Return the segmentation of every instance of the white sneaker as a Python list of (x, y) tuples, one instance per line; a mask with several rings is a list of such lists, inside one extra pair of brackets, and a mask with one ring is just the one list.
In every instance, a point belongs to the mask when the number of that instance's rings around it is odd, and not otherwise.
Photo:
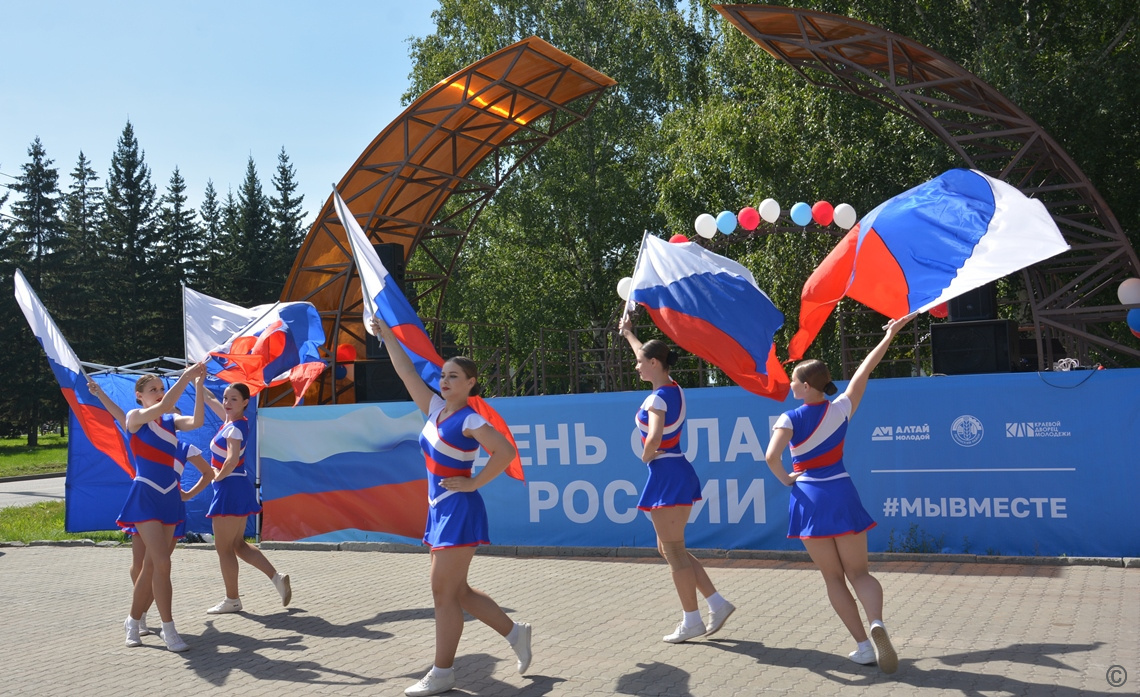
[(207, 610), (207, 614), (222, 614), (239, 612), (243, 609), (240, 599), (233, 599), (225, 598), (225, 599)]
[(419, 682), (405, 689), (404, 694), (410, 697), (425, 697), (440, 694), (448, 691), (454, 688), (456, 684), (454, 670), (451, 670), (446, 677), (435, 677), (430, 670)]
[(876, 658), (873, 646), (870, 646), (864, 649), (857, 649), (848, 654), (848, 658), (855, 663), (862, 665), (871, 665), (876, 663)]
[(871, 623), (870, 634), (879, 669), (886, 674), (892, 674), (898, 670), (898, 657), (885, 628), (881, 621), (877, 620)]
[(736, 609), (734, 605), (726, 601), (719, 612), (709, 611), (709, 619), (706, 628), (705, 636), (710, 636), (720, 630), (726, 621)]
[(518, 636), (515, 643), (512, 647), (518, 657), (517, 668), (520, 675), (525, 674), (529, 667), (532, 657), (531, 643), (532, 633), (532, 626), (528, 623), (518, 623)]
[(682, 622), (672, 634), (663, 637), (663, 641), (670, 643), (680, 643), (706, 634), (706, 628), (702, 625), (685, 626)]
[(164, 627), (163, 629), (159, 630), (158, 634), (165, 644), (167, 649), (172, 652), (182, 652), (186, 651), (190, 648), (180, 636), (177, 631), (171, 622), (169, 628)]
[(146, 620), (147, 618), (147, 613), (144, 612), (141, 616), (138, 622), (139, 636), (145, 636), (155, 634), (148, 628)]
[(137, 647), (142, 645), (139, 628), (138, 624), (133, 622), (129, 616), (124, 622), (124, 628), (126, 632), (125, 646), (130, 647)]
[(290, 578), (288, 574), (283, 574), (277, 573), (272, 577), (272, 581), (276, 589), (281, 597), (283, 606), (288, 606), (291, 600), (291, 591)]

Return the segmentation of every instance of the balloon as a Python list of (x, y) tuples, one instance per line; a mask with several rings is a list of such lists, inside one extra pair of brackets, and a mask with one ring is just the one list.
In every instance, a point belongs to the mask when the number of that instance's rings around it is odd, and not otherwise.
[(929, 313), (932, 317), (941, 318), (946, 318), (948, 315), (948, 302), (944, 302), (929, 308)]
[(833, 218), (834, 210), (831, 204), (826, 201), (819, 201), (812, 206), (812, 218), (819, 224), (825, 226), (831, 224)]
[(775, 223), (780, 214), (780, 206), (774, 199), (768, 198), (761, 202), (758, 211), (761, 218), (768, 223)]
[(336, 363), (341, 364), (350, 363), (355, 361), (357, 357), (357, 352), (355, 346), (348, 344), (339, 344), (336, 349)]
[(756, 209), (749, 206), (741, 209), (738, 215), (738, 221), (741, 227), (748, 231), (755, 230), (760, 221), (760, 216)]
[(694, 226), (695, 231), (702, 237), (711, 238), (715, 236), (717, 228), (715, 219), (709, 213), (702, 213), (695, 219)]
[(1118, 288), (1118, 297), (1121, 303), (1125, 305), (1140, 304), (1140, 278), (1129, 278), (1122, 282)]
[(335, 379), (338, 380), (342, 380), (347, 377), (347, 366), (338, 364), (334, 373)]
[(1131, 331), (1136, 335), (1140, 330), (1140, 309), (1133, 309), (1128, 311), (1127, 316), (1127, 323)]
[(805, 202), (798, 202), (792, 206), (790, 213), (792, 219), (795, 224), (802, 226), (806, 226), (811, 222), (812, 216), (811, 208)]
[(625, 277), (620, 279), (617, 285), (617, 293), (622, 300), (628, 301), (631, 286), (633, 279), (630, 277)]
[(834, 208), (833, 215), (833, 219), (836, 225), (843, 229), (850, 229), (857, 221), (857, 217), (855, 209), (847, 203), (842, 203)]
[(716, 217), (716, 228), (722, 233), (727, 235), (732, 233), (736, 229), (737, 223), (736, 215), (730, 211), (723, 211)]
[(686, 243), (690, 241), (688, 237), (682, 234), (675, 234), (669, 238), (669, 243)]

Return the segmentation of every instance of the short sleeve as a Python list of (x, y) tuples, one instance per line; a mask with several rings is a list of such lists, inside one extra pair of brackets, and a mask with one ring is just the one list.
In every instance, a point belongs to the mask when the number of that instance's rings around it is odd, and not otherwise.
[(655, 392), (646, 397), (641, 406), (642, 409), (647, 410), (653, 409), (664, 413), (667, 412), (667, 406), (663, 398)]
[(191, 444), (187, 444), (186, 449), (185, 455), (187, 459), (202, 455), (202, 451), (197, 447)]
[(846, 418), (850, 418), (851, 412), (851, 402), (848, 396), (844, 393), (835, 398), (831, 403), (831, 407), (837, 409)]
[(773, 426), (773, 429), (781, 429), (794, 430), (794, 428), (788, 413), (786, 412), (780, 415), (776, 420)]
[(223, 428), (219, 434), (219, 437), (227, 440), (232, 439), (240, 441), (244, 439), (244, 436), (240, 428), (238, 428), (234, 422), (230, 422)]
[(446, 406), (446, 401), (438, 395), (433, 393), (429, 404), (428, 413), (429, 419), (434, 419), (437, 414)]
[(470, 413), (465, 419), (463, 423), (463, 428), (464, 432), (473, 431), (488, 423), (485, 418), (477, 413)]

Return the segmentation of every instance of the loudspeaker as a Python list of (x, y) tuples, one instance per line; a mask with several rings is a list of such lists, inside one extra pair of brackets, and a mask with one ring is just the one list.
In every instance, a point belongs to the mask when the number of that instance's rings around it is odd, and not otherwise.
[(992, 282), (951, 299), (948, 303), (948, 318), (950, 322), (989, 320), (997, 319), (997, 297), (996, 284)]
[(355, 361), (355, 398), (357, 403), (412, 401), (408, 392), (389, 359), (380, 359)]
[[(383, 265), (402, 293), (405, 293), (405, 278), (404, 249), (402, 245), (397, 243), (375, 243), (373, 246)], [(365, 357), (369, 359), (388, 359), (387, 351), (380, 344), (377, 338), (366, 332), (365, 343)]]
[(1017, 323), (1011, 320), (988, 320), (984, 321), (939, 323), (931, 324), (931, 340), (934, 372), (950, 375), (1010, 372), (1017, 369), (1020, 360), (1017, 337)]

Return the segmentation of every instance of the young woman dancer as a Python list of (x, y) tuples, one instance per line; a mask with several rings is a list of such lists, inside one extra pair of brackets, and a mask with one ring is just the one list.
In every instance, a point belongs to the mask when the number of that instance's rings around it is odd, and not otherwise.
[[(683, 609), (682, 620), (673, 633), (663, 637), (664, 642), (677, 643), (719, 631), (736, 607), (719, 594), (702, 565), (686, 548), (684, 533), (693, 502), (701, 499), (701, 485), (694, 469), (681, 450), (680, 439), (685, 418), (685, 399), (682, 390), (670, 376), (670, 370), (678, 357), (663, 341), (651, 340), (642, 344), (632, 330), (632, 320), (627, 316), (618, 328), (636, 354), (636, 368), (641, 379), (651, 383), (653, 391), (643, 402), (636, 416), (636, 423), (642, 434), (643, 450), (641, 459), (649, 468), (648, 478), (637, 507), (649, 512), (657, 536), (659, 552), (670, 566), (673, 581)], [(710, 606), (707, 625), (701, 618), (696, 594), (698, 590)]]
[(272, 582), (286, 607), (291, 600), (290, 576), (280, 574), (259, 549), (247, 543), (244, 537), (247, 517), (261, 511), (251, 474), (245, 467), (245, 451), (249, 436), (245, 413), (250, 397), (248, 386), (236, 382), (225, 389), (222, 403), (207, 389), (206, 402), (224, 423), (211, 443), (211, 460), (214, 471), (213, 498), (207, 514), (212, 523), (215, 544), (227, 597), (207, 610), (208, 615), (238, 612), (242, 610), (238, 584), (239, 558), (263, 572)]
[[(858, 645), (848, 658), (864, 666), (877, 662), (882, 673), (895, 673), (899, 660), (882, 621), (883, 593), (880, 583), (868, 572), (867, 531), (877, 523), (866, 512), (842, 460), (843, 444), (849, 419), (860, 404), (871, 372), (880, 362), (898, 331), (910, 321), (910, 317), (888, 323), (885, 336), (860, 365), (843, 394), (829, 402), (826, 397), (837, 393), (826, 365), (818, 360), (805, 360), (794, 368), (791, 381), (792, 395), (805, 404), (778, 417), (765, 459), (773, 474), (785, 485), (792, 487), (789, 505), (789, 538), (800, 538), (824, 578), (830, 602)], [(861, 620), (859, 610), (846, 584), (849, 580), (870, 622), (870, 640)], [(780, 455), (790, 443), (794, 473), (787, 474)]]
[[(171, 612), (172, 590), (170, 575), (170, 558), (176, 526), (185, 518), (175, 461), (179, 442), (175, 434), (176, 430), (192, 430), (202, 426), (205, 366), (197, 364), (184, 372), (168, 393), (162, 379), (155, 375), (145, 375), (136, 381), (136, 399), (141, 407), (125, 413), (125, 422), (136, 467), (136, 475), (117, 522), (122, 528), (133, 527), (144, 548), (142, 566), (135, 582), (130, 614), (125, 623), (127, 647), (141, 645), (139, 620), (153, 601), (157, 606), (162, 622), (161, 637), (169, 650), (179, 652), (189, 648), (176, 631)], [(194, 415), (188, 417), (172, 413), (179, 398), (191, 380), (196, 380)]]
[[(470, 586), (466, 578), (477, 545), (489, 544), (488, 520), (484, 502), (477, 490), (504, 471), (516, 453), (508, 440), (468, 406), (468, 398), (479, 394), (476, 365), (467, 357), (454, 357), (442, 365), (438, 397), (416, 372), (412, 362), (390, 328), (379, 319), (373, 319), (372, 329), (384, 342), (396, 370), (413, 401), (428, 418), (420, 438), (427, 468), (429, 507), (424, 543), (431, 546), (431, 586), (434, 600), (436, 633), (435, 661), (431, 670), (418, 682), (405, 690), (405, 696), (420, 697), (446, 692), (456, 686), (453, 663), (463, 628), (464, 610), (505, 637), (518, 657), (517, 668), (520, 674), (527, 672), (531, 659), (531, 624), (513, 622), (487, 594)], [(481, 446), (491, 458), (476, 476), (471, 475), (472, 465)]]

